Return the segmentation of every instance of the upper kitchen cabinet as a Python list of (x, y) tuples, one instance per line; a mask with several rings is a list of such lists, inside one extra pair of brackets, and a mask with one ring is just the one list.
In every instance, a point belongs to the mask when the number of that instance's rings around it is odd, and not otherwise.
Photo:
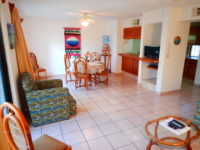
[(136, 27), (124, 28), (124, 39), (141, 39), (141, 26)]
[[(189, 35), (188, 44), (191, 45), (199, 45), (200, 43), (200, 24), (196, 26), (191, 26)], [(190, 25), (196, 24), (198, 23), (194, 23)]]

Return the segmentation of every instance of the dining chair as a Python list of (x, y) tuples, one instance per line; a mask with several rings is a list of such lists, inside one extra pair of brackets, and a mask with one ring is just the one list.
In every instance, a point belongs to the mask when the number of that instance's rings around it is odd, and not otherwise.
[(84, 54), (84, 59), (85, 57), (86, 61), (90, 61), (91, 59), (91, 54), (87, 52), (87, 53)]
[(17, 107), (10, 103), (5, 103), (1, 105), (0, 106), (0, 123), (2, 124), (4, 133), (6, 137), (9, 147), (12, 150), (72, 150), (71, 146), (68, 145), (51, 137), (47, 135), (44, 135), (40, 137), (40, 138), (33, 142), (31, 136), (30, 130), (27, 122), (24, 116), (20, 110)]
[(96, 61), (100, 61), (100, 54), (97, 52), (93, 52), (91, 55), (91, 60)]
[[(70, 69), (72, 69), (71, 66), (70, 58), (72, 58), (67, 54), (65, 54), (64, 57), (65, 70), (66, 74), (66, 82), (70, 82), (75, 80), (72, 79), (72, 75), (74, 75), (74, 71), (72, 70)], [(68, 74), (70, 78), (70, 80), (68, 80), (68, 79)]]
[[(29, 54), (31, 61), (35, 76), (36, 76), (36, 80), (38, 80), (47, 79), (47, 75), (46, 70), (45, 68), (40, 68), (38, 64), (36, 55), (34, 53), (30, 52)], [(43, 73), (43, 76), (41, 76), (41, 73)]]
[[(111, 55), (108, 55), (106, 62), (106, 64), (104, 64), (105, 68), (103, 69), (105, 70), (99, 73), (96, 73), (95, 76), (95, 84), (102, 83), (106, 83), (108, 86), (108, 80), (109, 76), (108, 78), (109, 71), (109, 67), (111, 59)], [(101, 77), (102, 79), (102, 77), (106, 78), (104, 80), (100, 80)]]
[[(74, 72), (75, 76), (75, 88), (77, 89), (79, 87), (86, 87), (87, 91), (88, 90), (88, 86), (89, 86), (93, 85), (91, 83), (90, 75), (88, 73), (87, 66), (87, 62), (85, 58), (83, 57), (79, 57), (75, 59), (74, 63), (75, 73)], [(82, 86), (81, 82), (82, 78), (84, 80), (84, 84)], [(87, 83), (90, 82), (90, 84)]]

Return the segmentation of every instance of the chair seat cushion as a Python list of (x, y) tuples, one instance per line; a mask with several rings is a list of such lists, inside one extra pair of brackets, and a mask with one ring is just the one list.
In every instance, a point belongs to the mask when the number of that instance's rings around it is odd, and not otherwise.
[(65, 144), (47, 135), (43, 135), (34, 142), (34, 146), (35, 150), (67, 150), (68, 146)]

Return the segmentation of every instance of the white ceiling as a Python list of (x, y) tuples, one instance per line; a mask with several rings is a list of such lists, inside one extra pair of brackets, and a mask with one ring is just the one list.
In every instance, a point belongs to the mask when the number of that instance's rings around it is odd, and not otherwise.
[(200, 1), (200, 0), (14, 0), (15, 3), (19, 9), (21, 14), (28, 16), (46, 17), (61, 18), (66, 18), (75, 19), (80, 18), (81, 14), (81, 12), (88, 12), (91, 14), (91, 18), (108, 19), (113, 19), (128, 18), (140, 16), (142, 12), (165, 7), (170, 6), (178, 6), (199, 3)]

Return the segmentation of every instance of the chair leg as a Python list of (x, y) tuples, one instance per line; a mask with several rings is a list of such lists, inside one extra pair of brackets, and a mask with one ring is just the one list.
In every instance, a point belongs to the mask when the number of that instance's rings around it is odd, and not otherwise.
[(45, 78), (47, 81), (47, 74), (45, 69), (44, 74), (45, 74)]
[(88, 79), (85, 79), (85, 84), (87, 91), (88, 89)]
[(94, 81), (96, 86), (96, 81), (97, 83), (96, 79), (96, 75), (94, 75)]
[(77, 78), (75, 78), (75, 87), (77, 90)]
[(70, 72), (70, 81), (72, 81), (72, 77)]
[(65, 79), (66, 77), (66, 85), (67, 83), (67, 72), (66, 75)]

